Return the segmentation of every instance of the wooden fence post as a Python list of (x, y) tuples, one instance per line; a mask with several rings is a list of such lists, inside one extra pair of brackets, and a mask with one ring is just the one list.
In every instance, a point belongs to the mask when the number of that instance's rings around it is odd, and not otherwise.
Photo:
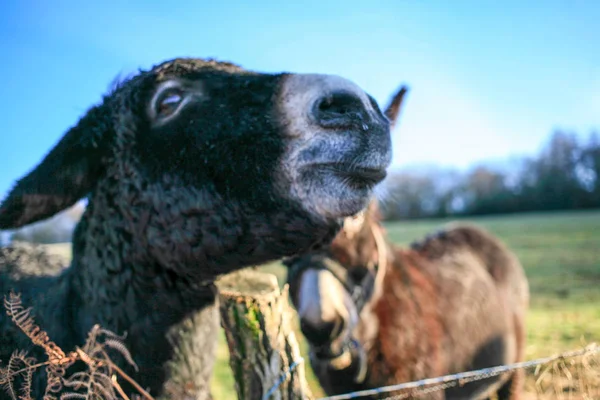
[(312, 400), (313, 398), (305, 378), (304, 366), (290, 321), (292, 311), (289, 306), (287, 285), (280, 291), (275, 275), (246, 269), (222, 277), (217, 283), (219, 289), (221, 324), (225, 331), (230, 354), (230, 365), (234, 375), (238, 400)]

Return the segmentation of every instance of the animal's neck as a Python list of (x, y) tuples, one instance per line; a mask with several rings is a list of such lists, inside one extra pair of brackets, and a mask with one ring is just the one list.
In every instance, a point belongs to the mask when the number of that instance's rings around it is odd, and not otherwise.
[[(428, 373), (434, 374), (440, 372), (439, 367), (440, 336), (443, 328), (440, 324), (437, 309), (437, 289), (435, 277), (421, 258), (411, 250), (400, 249), (390, 245), (390, 256), (388, 260), (388, 267), (379, 292), (365, 308), (361, 316), (357, 334), (367, 353), (370, 376), (381, 377), (387, 376), (391, 379), (369, 383), (376, 385), (383, 385), (395, 381), (406, 381), (423, 378)], [(411, 375), (415, 370), (412, 366), (416, 360), (423, 359), (428, 356), (433, 365), (426, 365), (432, 369), (417, 375)]]
[(171, 192), (163, 190), (164, 184), (154, 188), (149, 184), (142, 190), (134, 191), (128, 186), (109, 191), (110, 185), (93, 195), (83, 217), (74, 234), (72, 276), (85, 310), (91, 314), (89, 325), (99, 323), (120, 333), (137, 325), (142, 329), (153, 323), (165, 326), (184, 317), (188, 313), (212, 302), (214, 295), (207, 287), (220, 274), (254, 264), (262, 263), (301, 251), (306, 251), (316, 244), (330, 239), (338, 228), (330, 224), (312, 220), (296, 209), (256, 212), (247, 205), (224, 200), (213, 192), (187, 193), (180, 188)]
[(393, 248), (393, 245), (388, 242), (381, 232), (379, 225), (375, 224), (369, 228), (369, 237), (372, 242), (372, 246), (371, 254), (368, 258), (370, 262), (377, 262), (377, 268), (370, 297), (366, 302), (360, 313), (358, 323), (354, 330), (354, 335), (361, 343), (364, 349), (368, 352), (377, 351), (378, 336), (380, 332), (379, 327), (379, 322), (378, 305), (381, 301), (385, 301), (385, 280), (389, 275), (389, 269), (392, 268), (395, 260)]
[[(119, 193), (106, 191), (92, 196), (85, 213), (75, 231), (73, 242), (73, 265), (68, 273), (73, 289), (74, 301), (77, 305), (78, 335), (83, 341), (89, 329), (96, 323), (118, 334), (127, 333), (126, 344), (144, 375), (157, 382), (165, 380), (163, 363), (174, 359), (174, 347), (210, 350), (210, 342), (205, 346), (198, 344), (198, 340), (210, 340), (204, 335), (188, 334), (174, 338), (168, 331), (199, 319), (203, 309), (213, 305), (215, 298), (214, 279), (220, 274), (308, 250), (314, 245), (331, 240), (339, 227), (313, 220), (294, 208), (285, 210), (258, 212), (245, 205), (223, 200), (212, 192), (182, 195), (183, 189), (159, 193), (147, 187), (145, 191), (134, 192), (127, 196), (127, 188), (119, 188)], [(192, 363), (202, 369), (203, 365), (199, 365), (202, 354), (191, 355), (198, 358)], [(171, 366), (168, 370), (177, 370), (178, 366)]]

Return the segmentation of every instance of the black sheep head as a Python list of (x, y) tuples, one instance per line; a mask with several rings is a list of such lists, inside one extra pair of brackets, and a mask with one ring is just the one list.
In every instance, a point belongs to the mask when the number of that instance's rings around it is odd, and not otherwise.
[(199, 59), (175, 59), (156, 66), (121, 83), (96, 106), (92, 107), (65, 135), (36, 168), (18, 182), (0, 207), (0, 229), (12, 229), (47, 218), (72, 205), (86, 195), (91, 199), (86, 214), (90, 219), (90, 208), (103, 208), (103, 224), (110, 228), (111, 215), (120, 215), (130, 228), (119, 227), (134, 235), (158, 229), (174, 232), (183, 226), (174, 223), (175, 217), (186, 220), (200, 230), (210, 228), (216, 217), (206, 221), (206, 213), (232, 215), (228, 222), (252, 228), (251, 220), (270, 215), (270, 224), (282, 224), (287, 215), (300, 215), (312, 224), (331, 225), (365, 207), (376, 185), (384, 178), (391, 159), (389, 123), (374, 100), (353, 83), (335, 76), (310, 74), (266, 74), (247, 71), (233, 64)]

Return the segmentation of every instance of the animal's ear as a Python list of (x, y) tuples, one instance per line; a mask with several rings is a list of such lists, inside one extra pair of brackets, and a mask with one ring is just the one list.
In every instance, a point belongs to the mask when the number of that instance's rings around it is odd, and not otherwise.
[(108, 112), (103, 105), (92, 107), (80, 120), (76, 126), (72, 127), (46, 156), (38, 166), (16, 183), (6, 198), (0, 205), (0, 229), (14, 229), (49, 217), (71, 206), (91, 190), (102, 172), (102, 159), (106, 153), (107, 141), (113, 130)]
[(403, 101), (405, 96), (408, 91), (408, 87), (404, 84), (394, 95), (386, 108), (384, 113), (390, 122), (390, 131), (395, 127), (401, 108)]

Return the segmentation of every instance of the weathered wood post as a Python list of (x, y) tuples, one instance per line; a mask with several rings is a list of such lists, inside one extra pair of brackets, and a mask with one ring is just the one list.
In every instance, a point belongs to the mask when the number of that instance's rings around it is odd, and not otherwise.
[(222, 277), (217, 283), (220, 293), (220, 302), (221, 324), (225, 331), (230, 354), (230, 365), (234, 375), (238, 400), (312, 400), (313, 398), (305, 378), (304, 366), (290, 320), (292, 313), (289, 303), (287, 285), (281, 291), (274, 275), (246, 269)]

